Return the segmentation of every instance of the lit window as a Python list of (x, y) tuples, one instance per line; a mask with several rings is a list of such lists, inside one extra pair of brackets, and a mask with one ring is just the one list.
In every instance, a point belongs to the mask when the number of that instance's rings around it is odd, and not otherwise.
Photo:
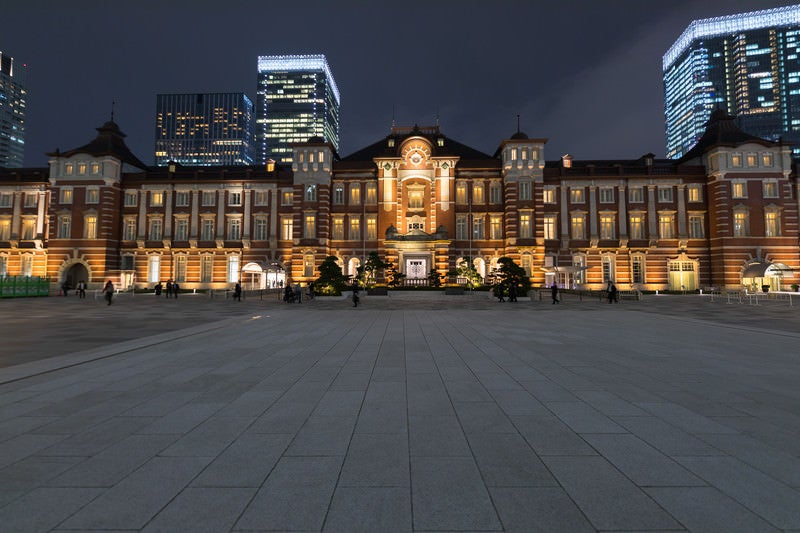
[(360, 218), (353, 216), (349, 216), (349, 240), (361, 240), (361, 235)]
[(377, 184), (373, 183), (366, 183), (366, 203), (369, 205), (375, 205), (377, 202)]
[(731, 183), (732, 187), (732, 198), (747, 198), (747, 191), (746, 182), (742, 181), (734, 181)]
[(615, 238), (615, 215), (611, 214), (600, 214), (600, 239), (606, 239), (606, 240)]
[(609, 203), (614, 203), (614, 191), (613, 187), (601, 187), (599, 190), (599, 202), (608, 204)]
[(349, 201), (350, 205), (361, 205), (361, 188), (360, 184), (351, 184), (349, 188)]
[(739, 210), (734, 212), (734, 236), (738, 237), (745, 236), (749, 235), (749, 215), (747, 211), (743, 210)]
[(634, 255), (631, 259), (631, 277), (633, 283), (640, 284), (645, 283), (645, 260), (644, 256), (640, 255)]
[(763, 182), (763, 198), (778, 198), (779, 196), (778, 189), (778, 185), (777, 181), (770, 180)]
[(286, 206), (292, 205), (293, 201), (293, 192), (291, 191), (282, 191), (281, 196), (281, 205)]
[(630, 203), (642, 203), (644, 200), (643, 187), (630, 187), (628, 197)]
[(519, 238), (532, 238), (532, 223), (530, 214), (525, 213), (519, 215)]
[(242, 192), (229, 192), (228, 201), (229, 199), (228, 205), (233, 206), (242, 206)]
[(552, 240), (557, 238), (556, 233), (556, 215), (552, 214), (548, 214), (543, 216), (543, 225), (544, 239), (548, 240)]
[(741, 167), (742, 165), (742, 157), (740, 153), (733, 153), (735, 154), (731, 154), (731, 166), (736, 167)]
[(100, 165), (97, 163), (93, 163), (91, 166), (91, 173), (94, 174), (99, 174), (100, 170)]
[(215, 203), (216, 197), (216, 193), (213, 191), (202, 191), (202, 206), (214, 206), (216, 202)]
[(237, 255), (229, 255), (227, 265), (227, 281), (230, 283), (234, 283), (239, 281), (239, 271), (240, 257)]
[(137, 206), (138, 202), (138, 191), (126, 191), (124, 197), (124, 203), (125, 207), (133, 207)]
[(703, 200), (702, 189), (702, 185), (698, 184), (690, 184), (687, 189), (688, 193), (688, 201), (694, 203), (702, 202)]
[(291, 216), (281, 217), (281, 240), (293, 240), (293, 220)]
[(572, 239), (585, 239), (585, 219), (584, 215), (581, 214), (577, 215), (571, 215), (571, 221)]
[(689, 215), (689, 237), (695, 239), (699, 239), (704, 238), (704, 219), (703, 215)]
[(410, 190), (408, 193), (408, 209), (422, 209), (424, 204), (424, 194), (422, 190)]
[(367, 227), (367, 231), (366, 240), (373, 240), (377, 239), (377, 220), (375, 215), (367, 215), (367, 219), (366, 221)]
[(780, 214), (778, 210), (774, 209), (770, 209), (765, 212), (765, 237), (777, 237), (781, 235)]
[(493, 239), (498, 240), (503, 238), (502, 223), (502, 217), (498, 216), (492, 216), (490, 219), (490, 238)]
[(186, 281), (186, 273), (187, 257), (184, 255), (177, 255), (174, 258), (175, 282), (181, 282), (181, 283)]
[(71, 204), (73, 201), (73, 188), (62, 187), (60, 190), (60, 203), (65, 204)]
[(586, 260), (585, 255), (580, 254), (573, 256), (572, 261), (573, 266), (578, 267), (574, 275), (574, 282), (577, 284), (582, 284), (586, 282), (585, 276), (585, 272)]
[(21, 257), (21, 267), (20, 271), (21, 275), (29, 277), (32, 275), (33, 265), (33, 256), (30, 254), (26, 254)]
[(475, 183), (472, 190), (473, 196), (473, 204), (484, 204), (484, 184)]
[(747, 154), (746, 159), (746, 165), (749, 167), (753, 167), (757, 166), (757, 159), (756, 154)]
[(201, 239), (207, 241), (214, 240), (215, 234), (215, 222), (213, 218), (209, 217), (203, 217), (201, 223)]
[(569, 192), (570, 190), (570, 203), (584, 203), (584, 188), (578, 188), (570, 187)]
[(615, 269), (615, 258), (610, 255), (604, 255), (602, 258), (602, 268), (603, 282), (614, 281)]
[(89, 239), (97, 239), (97, 215), (86, 215), (84, 219), (84, 238)]
[(304, 216), (304, 238), (316, 238), (316, 215), (312, 213), (306, 213)]
[(164, 202), (164, 193), (160, 191), (151, 191), (150, 195), (151, 195), (150, 207), (159, 207), (163, 206)]
[(72, 175), (74, 172), (74, 165), (70, 163), (65, 165), (65, 174), (68, 175)]
[(659, 214), (659, 235), (661, 239), (670, 239), (674, 238), (674, 214)]
[(344, 220), (342, 216), (338, 216), (332, 219), (332, 239), (336, 240), (340, 240), (344, 239)]
[(305, 254), (303, 261), (303, 271), (305, 277), (313, 277), (314, 273), (315, 263), (313, 254)]
[(22, 231), (21, 238), (24, 240), (31, 240), (35, 238), (35, 225), (36, 221), (34, 217), (27, 217), (22, 220)]
[(148, 283), (156, 283), (160, 281), (160, 255), (149, 255), (148, 258)]
[(518, 188), (519, 186), (518, 194), (519, 200), (531, 200), (531, 181), (527, 179), (519, 180)]
[(99, 189), (95, 187), (87, 188), (86, 193), (86, 204), (95, 204), (99, 203)]
[(663, 203), (668, 203), (673, 201), (673, 191), (672, 187), (658, 187), (658, 202)]
[(772, 167), (773, 165), (773, 154), (771, 153), (763, 153), (762, 156), (762, 165), (765, 167)]
[(10, 219), (0, 219), (0, 241), (4, 241), (10, 239), (10, 235), (11, 221)]
[(543, 189), (543, 202), (546, 204), (556, 204), (556, 190), (554, 186), (545, 186)]
[(70, 238), (71, 234), (71, 217), (68, 215), (63, 215), (58, 217), (58, 221), (57, 238), (62, 239), (66, 239)]
[(512, 161), (516, 161), (517, 159), (518, 152), (517, 148), (511, 148), (510, 153), (510, 158)]
[(82, 175), (86, 174), (87, 166), (85, 163), (81, 163), (79, 164), (78, 165), (78, 174)]
[(456, 204), (467, 204), (467, 190), (466, 183), (462, 182), (456, 183)]

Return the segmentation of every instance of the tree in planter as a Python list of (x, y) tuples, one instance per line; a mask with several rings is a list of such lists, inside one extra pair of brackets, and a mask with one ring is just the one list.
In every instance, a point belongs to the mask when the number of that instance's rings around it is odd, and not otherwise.
[(482, 277), (475, 268), (473, 260), (469, 257), (466, 257), (459, 261), (455, 268), (448, 272), (448, 275), (458, 278), (465, 279), (468, 287), (473, 288), (481, 285), (483, 281)]
[(392, 264), (383, 261), (380, 257), (377, 251), (371, 251), (364, 265), (363, 265), (358, 268), (358, 277), (363, 287), (370, 288), (374, 286), (377, 275), (380, 270), (389, 268)]
[(442, 277), (435, 268), (432, 268), (428, 274), (427, 279), (428, 279), (428, 283), (430, 287), (438, 288), (442, 286)]
[(395, 288), (401, 286), (406, 275), (399, 272), (395, 266), (391, 262), (387, 268), (386, 266), (387, 281), (387, 285), (392, 288)]
[(335, 256), (328, 256), (319, 267), (320, 276), (314, 282), (314, 287), (316, 294), (323, 295), (341, 295), (342, 291), (348, 286), (348, 277), (343, 274)]
[(497, 262), (497, 266), (493, 271), (493, 289), (494, 295), (498, 297), (501, 295), (508, 296), (510, 287), (514, 287), (517, 295), (524, 295), (530, 290), (531, 286), (530, 281), (525, 270), (514, 262), (511, 258), (505, 257), (501, 257)]

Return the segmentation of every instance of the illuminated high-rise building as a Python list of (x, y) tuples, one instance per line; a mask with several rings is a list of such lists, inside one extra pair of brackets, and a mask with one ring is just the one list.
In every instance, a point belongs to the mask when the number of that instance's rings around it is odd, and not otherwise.
[(665, 96), (666, 154), (668, 158), (681, 158), (698, 141), (713, 110), (719, 108), (737, 117), (737, 125), (749, 134), (776, 141), (780, 138), (795, 146), (796, 155), (800, 141), (800, 5), (791, 6), (693, 21), (663, 57), (663, 75)]
[(253, 106), (251, 100), (243, 93), (210, 93), (206, 94), (157, 94), (156, 110), (155, 164), (160, 166), (172, 162), (188, 165), (249, 165), (253, 163)]
[(307, 142), (311, 137), (318, 137), (329, 143), (338, 151), (339, 145), (339, 119), (340, 95), (329, 66), (324, 55), (280, 55), (276, 56), (259, 56), (258, 61), (258, 82), (256, 108), (257, 117), (256, 122), (259, 161), (262, 165), (269, 159), (282, 163), (290, 163), (292, 159), (291, 143)]
[(25, 65), (17, 65), (13, 58), (0, 51), (0, 167), (22, 167), (24, 159), (26, 94), (25, 85)]

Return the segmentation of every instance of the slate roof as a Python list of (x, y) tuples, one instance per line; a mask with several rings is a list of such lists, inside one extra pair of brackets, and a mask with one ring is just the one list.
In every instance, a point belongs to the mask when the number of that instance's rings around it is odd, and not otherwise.
[(95, 157), (106, 156), (110, 155), (118, 159), (123, 162), (144, 170), (148, 168), (145, 164), (138, 159), (130, 150), (125, 143), (124, 138), (126, 136), (112, 119), (96, 129), (98, 133), (97, 137), (89, 143), (83, 146), (64, 152), (49, 153), (48, 156), (55, 156), (70, 157), (77, 154), (88, 154)]
[[(434, 134), (416, 127), (408, 133), (398, 134), (393, 133), (378, 141), (341, 159), (344, 162), (372, 161), (376, 157), (399, 157), (400, 146), (408, 137), (422, 137), (428, 140), (432, 146), (432, 157), (451, 156), (458, 157), (463, 160), (470, 160), (493, 159), (490, 155), (486, 154), (438, 133)], [(394, 147), (389, 146), (389, 139), (395, 139)], [(443, 139), (443, 146), (438, 145), (438, 139)]]
[(736, 146), (748, 142), (755, 142), (767, 146), (775, 146), (777, 143), (749, 134), (741, 130), (735, 123), (735, 116), (730, 115), (721, 108), (717, 108), (711, 115), (706, 125), (705, 131), (697, 142), (685, 155), (680, 158), (680, 161), (684, 161), (694, 158), (699, 157), (712, 147), (721, 145), (728, 146)]

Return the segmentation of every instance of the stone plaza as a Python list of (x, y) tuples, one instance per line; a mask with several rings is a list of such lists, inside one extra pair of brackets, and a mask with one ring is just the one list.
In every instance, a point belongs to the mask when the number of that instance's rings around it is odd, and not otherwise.
[(174, 301), (147, 295), (119, 295), (110, 307), (100, 297), (0, 300), (0, 531), (340, 531), (344, 532), (463, 531), (800, 531), (800, 302), (777, 297), (738, 301), (704, 295), (653, 295), (612, 306), (600, 299), (563, 295), (561, 304), (551, 304), (548, 294), (515, 303), (499, 303), (483, 294), (363, 296), (357, 309), (346, 299), (319, 299), (284, 305), (275, 294), (247, 294), (244, 301), (187, 294)]

